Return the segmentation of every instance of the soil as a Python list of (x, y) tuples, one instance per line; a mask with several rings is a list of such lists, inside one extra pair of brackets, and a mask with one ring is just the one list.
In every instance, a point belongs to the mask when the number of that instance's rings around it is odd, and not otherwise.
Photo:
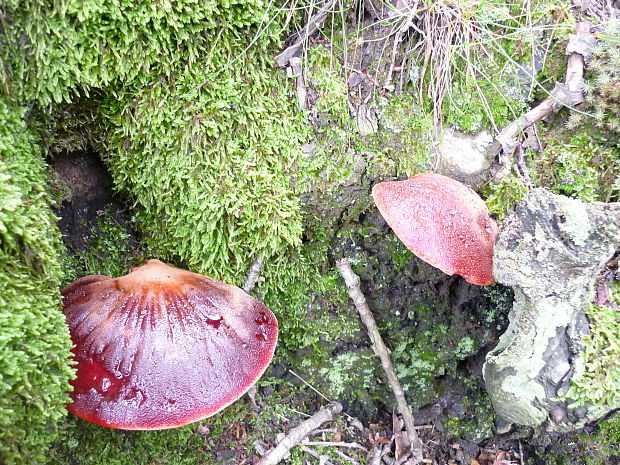
[[(130, 225), (130, 213), (131, 207), (125, 203), (123, 198), (114, 192), (112, 177), (99, 156), (94, 151), (85, 150), (72, 152), (63, 151), (55, 155), (51, 161), (51, 165), (66, 193), (55, 212), (59, 218), (57, 224), (62, 234), (66, 246), (71, 254), (75, 255), (88, 246), (85, 242), (93, 233), (98, 218), (104, 215), (113, 216), (117, 223)], [(129, 244), (134, 251), (137, 246), (137, 234), (128, 226), (127, 231), (130, 235)]]
[(92, 225), (108, 206), (114, 203), (113, 182), (111, 177), (98, 155), (85, 151), (78, 152), (63, 152), (54, 156), (52, 167), (69, 191), (68, 197), (63, 200), (57, 213), (60, 218), (58, 224), (67, 244), (71, 245), (73, 249), (83, 247), (83, 237), (88, 236)]

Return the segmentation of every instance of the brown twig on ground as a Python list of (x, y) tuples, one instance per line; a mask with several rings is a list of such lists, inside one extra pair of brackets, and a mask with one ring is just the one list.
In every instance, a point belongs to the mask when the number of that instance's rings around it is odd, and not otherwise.
[(387, 348), (381, 337), (374, 318), (367, 304), (365, 297), (360, 288), (360, 278), (353, 271), (348, 260), (344, 258), (339, 260), (336, 264), (346, 284), (351, 298), (361, 318), (367, 329), (372, 345), (373, 350), (380, 360), (390, 386), (395, 396), (397, 408), (402, 415), (411, 445), (411, 451), (414, 461), (418, 464), (422, 459), (422, 444), (416, 432), (412, 413), (406, 401), (404, 392), (397, 377)]
[(511, 123), (501, 131), (487, 149), (487, 155), (491, 158), (500, 157), (499, 166), (495, 171), (493, 177), (496, 182), (502, 179), (508, 172), (512, 164), (510, 160), (519, 143), (516, 139), (522, 131), (555, 113), (565, 106), (573, 107), (583, 102), (584, 69), (586, 60), (592, 52), (594, 46), (593, 37), (590, 33), (591, 26), (589, 22), (583, 21), (577, 23), (573, 41), (569, 41), (567, 51), (570, 55), (568, 61), (565, 83), (557, 83), (546, 99), (538, 105)]
[(328, 0), (320, 7), (317, 13), (310, 17), (305, 27), (297, 34), (297, 38), (294, 43), (274, 58), (276, 62), (281, 68), (285, 68), (288, 65), (291, 58), (297, 55), (310, 36), (316, 32), (320, 28), (335, 5), (336, 0)]
[(286, 436), (269, 452), (256, 464), (259, 465), (275, 465), (285, 458), (285, 457), (293, 447), (299, 444), (306, 436), (326, 422), (333, 420), (336, 416), (342, 412), (342, 405), (337, 402), (332, 402), (327, 407), (323, 407), (317, 412), (309, 418), (301, 423), (296, 427), (290, 430)]
[(259, 278), (261, 270), (264, 260), (261, 256), (257, 256), (255, 260), (251, 266), (245, 283), (242, 289), (249, 294), (254, 287), (258, 278)]

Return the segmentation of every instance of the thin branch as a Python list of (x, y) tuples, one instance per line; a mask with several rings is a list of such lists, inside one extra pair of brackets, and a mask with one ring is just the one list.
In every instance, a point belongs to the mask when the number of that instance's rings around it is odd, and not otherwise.
[(356, 460), (351, 457), (350, 457), (343, 452), (339, 450), (335, 450), (335, 453), (345, 460), (353, 464), (354, 465), (360, 465), (360, 463)]
[(249, 294), (254, 287), (258, 278), (259, 278), (261, 270), (264, 260), (261, 256), (257, 256), (250, 269), (245, 283), (242, 289)]
[(322, 446), (341, 447), (345, 448), (358, 449), (368, 452), (366, 448), (355, 442), (350, 443), (339, 441), (340, 442), (324, 441), (315, 441), (303, 440), (303, 444), (307, 446)]
[(327, 407), (323, 407), (308, 419), (299, 424), (298, 426), (290, 430), (286, 436), (278, 443), (276, 447), (266, 454), (256, 465), (275, 465), (282, 461), (294, 446), (300, 444), (303, 439), (314, 430), (318, 428), (325, 423), (332, 420), (342, 412), (342, 405), (337, 402), (332, 402)]
[(319, 465), (334, 465), (333, 463), (328, 460), (326, 456), (322, 455), (311, 449), (307, 447), (303, 446), (300, 447), (303, 451), (316, 458), (319, 459)]
[[(583, 93), (585, 59), (589, 53), (586, 47), (576, 48), (573, 44), (568, 61), (565, 83), (556, 83), (555, 87), (544, 101), (515, 120), (501, 131), (487, 150), (488, 156), (494, 158), (504, 152), (504, 158), (511, 157), (518, 144), (517, 138), (521, 132), (527, 128), (557, 112), (565, 106), (572, 107), (583, 102), (584, 98)], [(592, 42), (590, 33), (591, 23), (583, 21), (576, 24), (575, 42), (588, 43)], [(495, 181), (504, 177), (511, 164), (505, 160), (500, 159), (500, 168), (494, 177)], [(568, 46), (571, 47), (571, 41)]]
[(369, 465), (381, 465), (381, 460), (383, 455), (387, 452), (384, 447), (379, 446), (379, 447), (375, 446), (372, 456), (370, 460)]
[(312, 385), (295, 372), (293, 370), (289, 369), (288, 371), (308, 387), (311, 389), (321, 397), (331, 403), (331, 399), (330, 399)]
[[(311, 389), (321, 397), (327, 401), (332, 403), (332, 399), (331, 399), (324, 395), (324, 394), (294, 371), (290, 369), (288, 371), (298, 379), (304, 384)], [(358, 421), (359, 423), (359, 420), (353, 417), (346, 412), (342, 413), (351, 421)]]
[(346, 284), (351, 298), (363, 322), (366, 326), (375, 354), (379, 357), (390, 386), (395, 396), (398, 410), (402, 415), (411, 445), (411, 451), (414, 459), (418, 464), (422, 459), (422, 444), (416, 432), (412, 413), (409, 406), (406, 401), (404, 392), (397, 377), (387, 348), (380, 335), (377, 325), (364, 296), (360, 288), (360, 278), (352, 270), (349, 261), (345, 258), (338, 260), (336, 264)]

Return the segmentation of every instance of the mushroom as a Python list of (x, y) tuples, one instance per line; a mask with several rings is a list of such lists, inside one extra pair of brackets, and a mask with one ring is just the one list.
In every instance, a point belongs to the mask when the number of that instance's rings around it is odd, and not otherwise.
[(267, 307), (238, 288), (199, 274), (177, 268), (153, 259), (124, 276), (115, 279), (99, 275), (82, 277), (62, 290), (64, 311), (74, 345), (73, 353), (77, 364), (77, 377), (73, 382), (72, 402), (67, 410), (82, 418), (102, 426), (130, 430), (157, 430), (178, 427), (213, 415), (238, 399), (255, 383), (268, 366), (276, 346), (278, 327), (276, 318)]
[(406, 247), (423, 260), (449, 275), (458, 274), (471, 283), (479, 285), (488, 285), (494, 283), (492, 272), (493, 251), (498, 228), (494, 220), (490, 217), (485, 203), (475, 192), (460, 182), (442, 175), (431, 173), (423, 173), (403, 181), (382, 182), (375, 185), (372, 191), (375, 203), (388, 224)]

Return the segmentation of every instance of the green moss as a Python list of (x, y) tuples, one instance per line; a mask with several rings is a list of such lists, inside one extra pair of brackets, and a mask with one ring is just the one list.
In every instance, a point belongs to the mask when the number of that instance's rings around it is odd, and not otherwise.
[(597, 448), (599, 453), (598, 454), (601, 465), (608, 463), (612, 463), (612, 461), (620, 456), (620, 416), (617, 415), (608, 420), (601, 422), (598, 426), (598, 431), (594, 438), (595, 441), (599, 443), (601, 447)]
[(489, 74), (494, 76), (494, 81), (490, 82), (483, 81), (478, 83), (478, 88), (471, 82), (454, 81), (444, 104), (444, 111), (446, 115), (446, 123), (460, 131), (468, 133), (476, 133), (494, 126), (502, 128), (524, 111), (526, 98), (520, 94), (520, 90), (511, 89), (509, 84), (504, 81), (505, 77), (496, 75), (493, 70), (486, 70)]
[[(485, 439), (493, 436), (495, 415), (491, 402), (486, 393), (479, 392), (471, 393), (462, 408), (463, 411), (456, 414), (449, 415), (443, 424), (447, 435), (458, 438), (464, 439), (478, 443)], [(478, 382), (474, 381), (475, 385)]]
[(534, 162), (533, 180), (538, 185), (548, 186), (553, 192), (578, 198), (586, 202), (595, 201), (601, 201), (608, 202), (618, 198), (620, 194), (617, 183), (620, 176), (620, 137), (610, 134), (606, 135), (591, 125), (584, 124), (578, 129), (559, 128), (548, 132), (543, 139), (546, 143), (544, 153)]
[(183, 74), (203, 56), (216, 53), (221, 56), (236, 56), (248, 42), (245, 29), (252, 28), (272, 18), (265, 15), (269, 10), (262, 2), (255, 0), (215, 0), (200, 2), (193, 0), (154, 2), (141, 2), (108, 0), (102, 1), (52, 0), (9, 0), (3, 9), (2, 53), (7, 64), (5, 74), (12, 83), (21, 99), (37, 102), (44, 106), (53, 102), (70, 101), (77, 95), (88, 95), (92, 89), (120, 83), (133, 84), (137, 88), (151, 83), (154, 78)]
[(500, 221), (507, 215), (514, 211), (519, 201), (527, 194), (528, 190), (524, 182), (518, 178), (511, 172), (498, 183), (489, 183), (484, 190), (484, 193), (490, 214), (496, 214)]
[(401, 381), (405, 390), (412, 393), (412, 402), (418, 406), (423, 405), (441, 392), (440, 380), (444, 375), (456, 373), (458, 361), (463, 359), (474, 353), (479, 347), (479, 342), (465, 333), (464, 329), (443, 324), (427, 325), (421, 324), (419, 328), (403, 327), (397, 335), (395, 331), (390, 331), (389, 340), (393, 346), (391, 353), (397, 374)]
[(585, 465), (605, 465), (616, 462), (620, 456), (620, 415), (615, 416), (598, 424), (595, 430), (590, 428), (586, 431), (575, 434), (569, 435), (563, 440), (558, 451), (551, 451), (545, 458), (547, 463), (555, 465), (571, 465), (577, 463)]
[[(573, 383), (565, 397), (575, 401), (569, 406), (574, 408), (589, 403), (601, 406), (615, 406), (620, 402), (620, 359), (618, 355), (620, 351), (620, 320), (617, 309), (607, 305), (599, 306), (592, 304), (588, 307), (588, 314), (591, 319), (590, 333), (583, 342), (584, 348), (583, 353), (585, 369), (584, 373), (577, 379)], [(616, 305), (620, 304), (620, 284), (617, 280), (611, 284), (609, 300)]]
[(335, 49), (322, 46), (309, 48), (306, 73), (309, 84), (316, 93), (316, 105), (312, 108), (313, 118), (317, 121), (319, 137), (317, 144), (317, 152), (314, 156), (314, 170), (331, 179), (336, 175), (340, 176), (339, 182), (344, 182), (350, 175), (340, 162), (343, 158), (350, 157), (352, 150), (359, 152), (372, 152), (373, 156), (368, 160), (365, 168), (372, 177), (388, 177), (409, 176), (429, 168), (434, 130), (432, 119), (422, 108), (415, 96), (409, 93), (388, 97), (377, 95), (370, 104), (358, 105), (357, 112), (362, 107), (375, 115), (376, 121), (375, 128), (367, 133), (360, 131), (355, 119), (350, 117), (351, 103), (347, 81), (348, 77), (343, 71), (342, 63), (346, 57), (337, 55)]
[(431, 158), (433, 146), (434, 128), (431, 116), (425, 112), (414, 96), (408, 92), (397, 97), (387, 98), (377, 97), (379, 130), (368, 138), (367, 148), (376, 153), (368, 170), (371, 176), (380, 178), (388, 176), (396, 177), (409, 176), (431, 169)]
[(402, 380), (404, 389), (420, 392), (427, 392), (432, 386), (432, 381), (446, 373), (446, 363), (449, 356), (445, 351), (437, 351), (436, 346), (447, 339), (449, 331), (447, 326), (439, 325), (423, 333), (416, 338), (398, 338), (402, 340), (392, 349), (391, 354), (398, 377)]
[(100, 427), (75, 417), (68, 418), (56, 444), (56, 448), (51, 451), (49, 465), (64, 465), (71, 463), (82, 465), (96, 465), (100, 464), (119, 465), (156, 463), (163, 465), (193, 465), (207, 461), (215, 464), (215, 453), (218, 446), (227, 445), (227, 441), (233, 438), (236, 427), (253, 421), (257, 414), (250, 409), (244, 400), (240, 400), (213, 417), (184, 427), (159, 431), (124, 431)]
[(481, 299), (476, 309), (480, 316), (479, 323), (486, 326), (490, 326), (499, 331), (503, 327), (507, 326), (508, 315), (512, 308), (514, 299), (514, 291), (510, 288), (496, 283), (490, 286), (484, 286), (481, 290)]
[(598, 42), (588, 66), (588, 71), (585, 77), (586, 104), (580, 108), (581, 112), (572, 112), (567, 123), (567, 128), (574, 129), (585, 123), (593, 123), (599, 131), (613, 133), (617, 138), (620, 133), (620, 50), (618, 43), (620, 39), (620, 19), (611, 19), (602, 26), (602, 31), (598, 33)]
[(133, 266), (140, 264), (148, 257), (137, 255), (142, 255), (133, 242), (127, 218), (118, 211), (112, 208), (105, 208), (97, 218), (96, 222), (89, 227), (89, 234), (83, 238), (83, 245), (71, 244), (73, 254), (67, 256), (65, 265), (67, 278), (65, 284), (85, 275), (98, 274), (113, 277), (118, 277), (128, 273)]
[(473, 354), (476, 348), (476, 344), (474, 340), (469, 336), (465, 336), (459, 340), (455, 349), (455, 355), (457, 359), (464, 359)]
[(585, 77), (585, 103), (576, 111), (571, 112), (563, 127), (555, 127), (546, 131), (543, 138), (544, 146), (543, 154), (533, 164), (533, 178), (537, 184), (549, 187), (554, 192), (578, 198), (584, 201), (596, 201), (611, 202), (620, 200), (620, 72), (620, 47), (618, 47), (618, 37), (620, 33), (620, 21), (614, 20), (605, 24)]
[(325, 383), (328, 387), (327, 395), (346, 402), (365, 397), (360, 394), (359, 390), (371, 391), (377, 388), (376, 382), (379, 372), (377, 371), (376, 356), (371, 350), (365, 350), (363, 351), (356, 351), (346, 352), (336, 355), (324, 366), (319, 369), (319, 374), (326, 378)]
[[(280, 323), (280, 343), (277, 356), (281, 356), (294, 366), (298, 366), (307, 370), (323, 366), (331, 357), (331, 350), (360, 329), (359, 322), (346, 313), (343, 308), (348, 300), (347, 292), (336, 269), (324, 260), (325, 246), (318, 243), (308, 243), (298, 255), (283, 257), (275, 261), (266, 263), (263, 269), (264, 282), (258, 284), (257, 289), (263, 295), (265, 304), (274, 311)], [(303, 351), (303, 357), (296, 357), (299, 351)]]
[(389, 248), (391, 251), (391, 260), (396, 268), (402, 269), (415, 257), (410, 250), (406, 248), (406, 247), (395, 234), (391, 234), (385, 239), (390, 242)]
[(293, 108), (288, 95), (276, 90), (283, 84), (267, 67), (264, 49), (253, 51), (253, 59), (247, 57), (238, 73), (221, 76), (218, 62), (199, 62), (190, 72), (176, 79), (158, 81), (136, 93), (118, 93), (117, 98), (103, 100), (102, 105), (105, 121), (107, 159), (116, 185), (137, 202), (136, 210), (147, 244), (162, 257), (171, 261), (184, 262), (191, 268), (218, 278), (240, 283), (254, 257), (260, 255), (269, 258), (301, 243), (302, 221), (301, 204), (295, 190), (293, 173), (303, 168), (300, 147), (304, 133), (303, 119)]
[(59, 285), (62, 277), (59, 252), (62, 248), (55, 218), (50, 209), (50, 198), (46, 192), (46, 170), (36, 139), (28, 129), (23, 119), (26, 110), (10, 106), (0, 98), (0, 289), (0, 408), (0, 461), (4, 464), (35, 464), (44, 462), (47, 448), (56, 435), (56, 423), (65, 416), (65, 404), (69, 399), (66, 393), (69, 389), (68, 379), (73, 375), (68, 362), (71, 343), (60, 307)]
[(317, 93), (315, 106), (311, 111), (319, 113), (319, 125), (324, 126), (335, 124), (342, 129), (351, 128), (352, 121), (349, 115), (349, 99), (347, 83), (338, 58), (334, 54), (333, 48), (319, 45), (308, 49), (305, 67), (306, 76), (311, 86)]

